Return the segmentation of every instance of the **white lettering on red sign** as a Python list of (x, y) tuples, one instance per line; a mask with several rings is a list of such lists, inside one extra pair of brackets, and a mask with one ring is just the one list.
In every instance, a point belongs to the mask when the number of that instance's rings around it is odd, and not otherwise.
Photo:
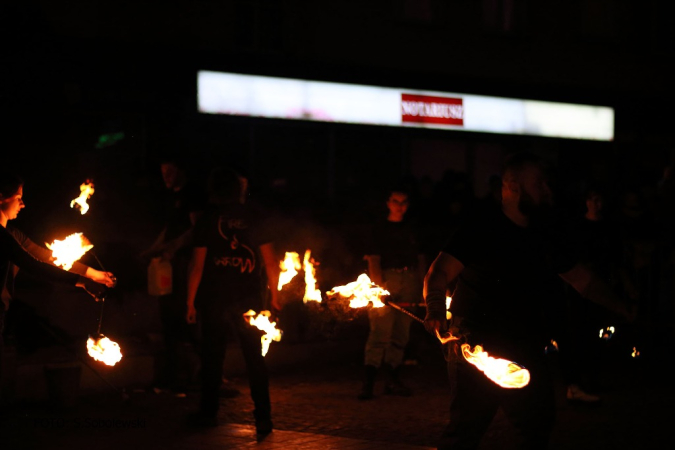
[(463, 100), (459, 98), (443, 97), (420, 95), (406, 94), (402, 94), (401, 103), (401, 112), (402, 122), (427, 123), (453, 125), (463, 125), (464, 115)]

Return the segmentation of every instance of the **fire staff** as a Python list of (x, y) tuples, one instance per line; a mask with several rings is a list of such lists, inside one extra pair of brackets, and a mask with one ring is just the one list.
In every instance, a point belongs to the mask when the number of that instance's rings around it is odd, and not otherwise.
[[(547, 447), (555, 418), (554, 388), (544, 351), (551, 338), (549, 326), (564, 280), (587, 299), (604, 306), (632, 321), (634, 314), (629, 306), (615, 297), (610, 290), (594, 273), (578, 262), (563, 238), (564, 234), (553, 223), (553, 196), (548, 184), (546, 165), (533, 154), (519, 153), (507, 158), (502, 177), (502, 209), (470, 218), (458, 228), (432, 264), (425, 278), (424, 295), (427, 307), (425, 326), (430, 333), (444, 332), (448, 325), (459, 340), (449, 342), (446, 348), (451, 389), (450, 406), (450, 420), (440, 439), (439, 449), (476, 449), (500, 406), (516, 430), (521, 448), (542, 449)], [(490, 354), (516, 362), (529, 370), (532, 379), (525, 387), (508, 389), (495, 384), (464, 358), (461, 349), (463, 344), (480, 345)], [(452, 317), (449, 325), (446, 318), (446, 288), (451, 281), (456, 283), (452, 298)]]
[(4, 316), (9, 307), (14, 294), (14, 279), (20, 268), (48, 281), (81, 287), (98, 300), (102, 298), (105, 293), (106, 287), (113, 287), (115, 283), (113, 274), (109, 272), (102, 272), (77, 262), (67, 271), (53, 265), (50, 251), (32, 242), (26, 235), (16, 228), (10, 226), (8, 222), (16, 218), (21, 210), (25, 207), (23, 200), (23, 179), (14, 173), (0, 173), (0, 284), (2, 303), (0, 307), (0, 354), (2, 350), (2, 332), (4, 325)]

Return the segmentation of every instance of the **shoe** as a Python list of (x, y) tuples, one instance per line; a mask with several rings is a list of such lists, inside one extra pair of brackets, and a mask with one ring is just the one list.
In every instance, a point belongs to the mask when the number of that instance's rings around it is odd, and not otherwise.
[(392, 395), (401, 396), (407, 397), (412, 395), (412, 390), (403, 384), (399, 380), (394, 382), (390, 382), (385, 385), (384, 393), (388, 395)]
[(202, 411), (198, 411), (192, 413), (188, 415), (187, 419), (188, 425), (195, 427), (214, 427), (218, 426), (217, 414), (206, 413)]
[(567, 387), (566, 399), (571, 402), (576, 402), (588, 404), (596, 404), (600, 402), (600, 397), (596, 395), (589, 394), (583, 391), (578, 385), (574, 384)]
[(256, 420), (255, 424), (256, 428), (256, 434), (259, 435), (266, 435), (272, 432), (273, 428), (273, 424), (271, 420), (272, 419), (263, 419), (259, 420)]

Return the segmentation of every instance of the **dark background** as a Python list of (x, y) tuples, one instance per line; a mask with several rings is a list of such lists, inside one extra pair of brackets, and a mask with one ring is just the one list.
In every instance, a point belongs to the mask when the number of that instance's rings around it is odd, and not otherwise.
[[(452, 0), (338, 1), (280, 0), (160, 2), (156, 1), (26, 1), (3, 2), (0, 12), (3, 129), (2, 164), (17, 168), (26, 180), (24, 200), (27, 206), (15, 223), (40, 243), (80, 230), (94, 242), (98, 257), (121, 279), (121, 288), (142, 289), (145, 274), (135, 257), (159, 232), (157, 197), (163, 188), (156, 159), (167, 150), (188, 155), (192, 175), (200, 181), (214, 164), (231, 163), (251, 177), (252, 197), (275, 212), (283, 237), (279, 252), (311, 248), (323, 267), (322, 289), (329, 289), (334, 281), (348, 281), (363, 268), (359, 253), (364, 226), (383, 210), (382, 191), (390, 182), (403, 179), (417, 187), (424, 179), (437, 188), (449, 174), (461, 174), (476, 199), (487, 194), (489, 176), (495, 174), (504, 155), (514, 150), (533, 150), (555, 163), (558, 199), (574, 211), (583, 188), (592, 183), (606, 187), (616, 202), (625, 189), (640, 188), (652, 193), (662, 178), (664, 169), (675, 162), (672, 128), (673, 83), (669, 65), (675, 54), (675, 6), (666, 0), (636, 2), (605, 0), (539, 2), (532, 0)], [(204, 69), (330, 81), (611, 106), (616, 112), (615, 141), (608, 142), (202, 115), (196, 110), (196, 73)], [(68, 207), (84, 179), (93, 179), (97, 188), (85, 217)], [(438, 248), (435, 240), (428, 251), (433, 254)]]

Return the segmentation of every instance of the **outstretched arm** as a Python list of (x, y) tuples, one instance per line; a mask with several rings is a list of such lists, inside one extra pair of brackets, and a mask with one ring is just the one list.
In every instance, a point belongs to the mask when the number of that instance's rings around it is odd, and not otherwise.
[[(37, 244), (20, 231), (12, 228), (11, 233), (24, 250), (36, 259), (42, 262), (52, 264), (54, 259), (50, 250)], [(79, 262), (75, 261), (69, 271), (90, 279), (98, 283), (103, 284), (110, 288), (114, 287), (116, 282), (114, 275), (110, 272), (100, 271)]]
[(97, 283), (88, 282), (86, 278), (76, 273), (66, 271), (51, 264), (39, 260), (25, 250), (10, 232), (3, 227), (0, 227), (0, 252), (7, 256), (9, 260), (21, 269), (29, 272), (50, 282), (82, 287), (97, 300), (104, 296), (103, 286)]
[(559, 275), (562, 279), (573, 287), (581, 296), (618, 314), (624, 317), (630, 321), (634, 320), (636, 312), (634, 308), (630, 306), (613, 292), (607, 283), (606, 283), (594, 272), (587, 266), (581, 263), (577, 263), (573, 268), (566, 272)]

